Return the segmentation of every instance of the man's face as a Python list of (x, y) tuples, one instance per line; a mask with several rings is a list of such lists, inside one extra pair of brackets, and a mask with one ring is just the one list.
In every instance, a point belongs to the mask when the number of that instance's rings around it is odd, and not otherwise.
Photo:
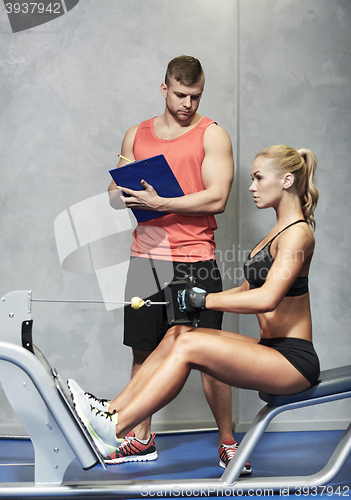
[(198, 108), (203, 90), (203, 83), (202, 81), (190, 86), (185, 85), (172, 78), (170, 85), (168, 87), (164, 84), (161, 85), (161, 91), (166, 100), (166, 106), (171, 115), (181, 122), (188, 122), (193, 118)]

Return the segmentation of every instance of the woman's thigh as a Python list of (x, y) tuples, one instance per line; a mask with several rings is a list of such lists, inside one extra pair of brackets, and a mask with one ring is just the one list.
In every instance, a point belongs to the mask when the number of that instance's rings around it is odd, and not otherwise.
[(251, 389), (276, 394), (289, 394), (302, 391), (311, 385), (296, 368), (280, 353), (272, 348), (258, 344), (259, 339), (226, 332), (208, 330), (199, 328), (186, 330), (178, 337), (175, 349), (179, 348), (192, 367), (208, 374), (232, 386), (247, 389)]
[(170, 328), (164, 337), (171, 337), (174, 341), (180, 334), (188, 332), (202, 332), (215, 337), (226, 337), (252, 343), (258, 343), (260, 339), (258, 338), (243, 335), (231, 332), (226, 331), (207, 328), (198, 328), (182, 325), (181, 325)]

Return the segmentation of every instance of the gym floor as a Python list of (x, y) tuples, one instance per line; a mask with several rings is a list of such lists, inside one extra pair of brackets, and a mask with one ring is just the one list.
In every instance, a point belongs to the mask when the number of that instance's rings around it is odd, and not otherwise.
[[(158, 461), (130, 463), (107, 466), (106, 472), (100, 464), (88, 471), (84, 471), (75, 459), (65, 473), (65, 481), (83, 481), (142, 480), (219, 478), (224, 471), (218, 465), (218, 432), (204, 432), (202, 433), (191, 433), (160, 435), (156, 437), (155, 442), (159, 455)], [(293, 475), (310, 475), (322, 469), (329, 459), (344, 431), (317, 431), (315, 432), (305, 432), (265, 433), (250, 458), (253, 470), (252, 475), (257, 477)], [(32, 482), (34, 478), (34, 451), (30, 440), (0, 439), (0, 482)], [(289, 496), (305, 498), (351, 498), (351, 455), (342, 470), (334, 480), (323, 488), (306, 490), (297, 488), (289, 491)], [(271, 492), (257, 491), (250, 498), (271, 497)], [(205, 491), (201, 498), (217, 498), (224, 495), (213, 496)], [(243, 435), (237, 434), (236, 438), (239, 442)], [(195, 498), (186, 494), (186, 498)], [(277, 493), (273, 498), (280, 498)]]

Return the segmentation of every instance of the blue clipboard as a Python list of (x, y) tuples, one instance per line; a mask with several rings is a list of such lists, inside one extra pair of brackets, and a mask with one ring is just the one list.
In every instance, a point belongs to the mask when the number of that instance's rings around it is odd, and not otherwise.
[[(184, 196), (184, 193), (166, 160), (163, 154), (127, 164), (121, 167), (109, 171), (113, 179), (118, 186), (124, 187), (135, 190), (141, 191), (142, 189), (140, 182), (143, 179), (153, 186), (157, 193), (162, 197), (169, 198)], [(133, 212), (138, 222), (143, 222), (163, 216), (168, 213), (148, 210), (132, 209)]]

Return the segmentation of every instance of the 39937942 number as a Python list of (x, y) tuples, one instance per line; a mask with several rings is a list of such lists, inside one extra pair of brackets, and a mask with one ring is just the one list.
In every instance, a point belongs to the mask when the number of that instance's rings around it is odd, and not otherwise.
[(22, 3), (14, 2), (16, 3), (5, 3), (6, 12), (9, 14), (20, 14), (18, 13), (27, 14), (34, 14), (36, 13), (43, 14), (44, 12), (54, 14), (58, 14), (62, 13), (62, 4), (57, 2), (53, 3), (49, 3), (46, 7), (42, 2), (36, 3), (38, 2)]

